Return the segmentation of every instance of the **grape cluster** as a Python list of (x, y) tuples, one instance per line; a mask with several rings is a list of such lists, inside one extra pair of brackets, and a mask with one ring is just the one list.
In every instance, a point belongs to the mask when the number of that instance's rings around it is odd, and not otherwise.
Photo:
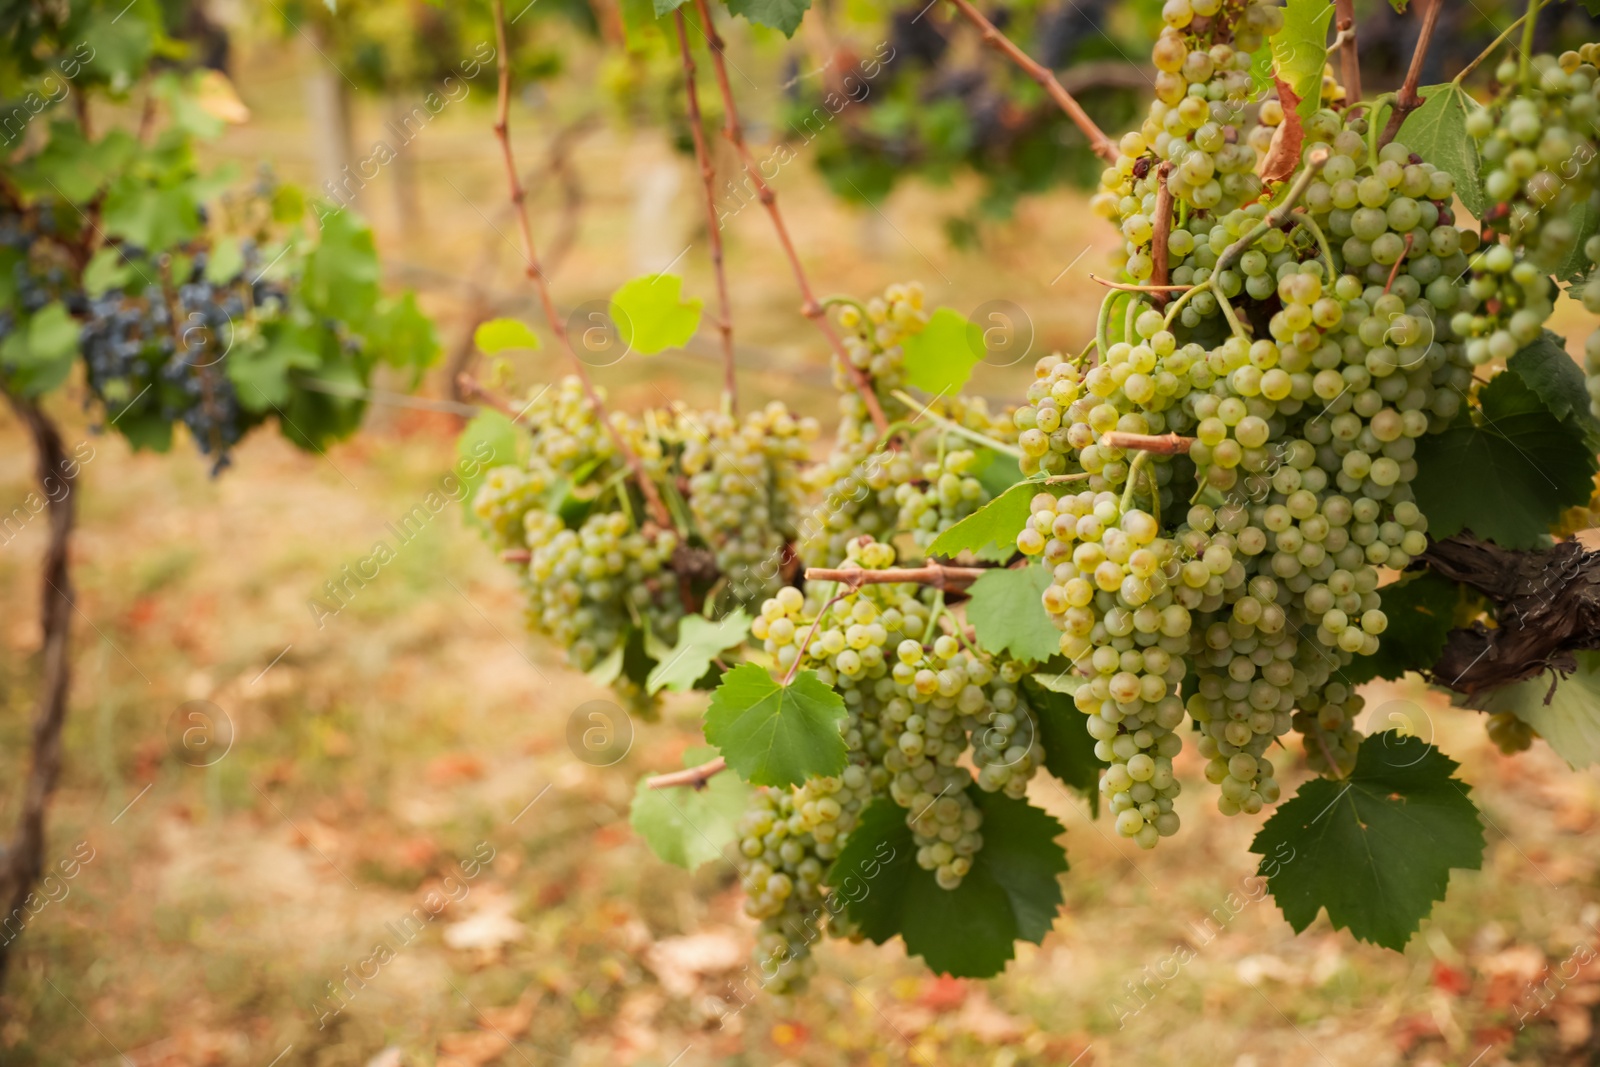
[[(844, 303), (838, 311), (838, 322), (843, 329), (842, 346), (851, 365), (866, 374), (888, 412), (903, 406), (887, 397), (889, 391), (903, 387), (905, 380), (905, 356), (903, 345), (905, 338), (921, 332), (930, 315), (923, 307), (924, 291), (919, 282), (890, 284), (882, 297), (874, 297), (864, 304)], [(841, 425), (838, 439), (840, 444), (854, 444), (869, 439), (873, 432), (865, 403), (855, 390), (853, 378), (835, 355), (833, 359), (834, 384), (840, 395)]]
[(762, 788), (752, 793), (750, 807), (738, 825), (741, 879), (747, 915), (760, 921), (755, 955), (768, 991), (781, 996), (798, 991), (816, 970), (810, 950), (825, 915), (823, 881), (827, 867), (819, 848), (820, 842), (808, 826), (799, 794)]
[(664, 641), (672, 640), (683, 611), (675, 579), (668, 566), (678, 539), (672, 531), (647, 532), (633, 529), (627, 515), (619, 510), (590, 514), (577, 529), (569, 529), (556, 514), (532, 508), (524, 514), (525, 543), (531, 554), (526, 573), (530, 601), (525, 613), (530, 629), (550, 635), (567, 651), (569, 661), (580, 670), (588, 670), (621, 646), (631, 626), (642, 624)]
[[(1095, 207), (1122, 228), (1124, 279), (1135, 284), (1151, 277), (1157, 188), (1163, 178), (1175, 202), (1164, 267), (1175, 292), (1159, 307), (1144, 293), (1113, 292), (1103, 307), (1094, 358), (1044, 359), (1015, 419), (1025, 472), (1084, 476), (1085, 492), (1037, 495), (1016, 547), (1052, 570), (1043, 605), (1063, 630), (1061, 649), (1087, 679), (1074, 695), (1109, 769), (1101, 782), (1122, 831), (1148, 848), (1177, 828), (1171, 763), (1185, 712), (1201, 731), (1198, 746), (1223, 813), (1256, 812), (1280, 795), (1266, 747), (1293, 729), (1304, 736), (1308, 762), (1329, 773), (1348, 774), (1361, 739), (1352, 723), (1362, 704), (1340, 676), (1350, 657), (1375, 653), (1387, 623), (1378, 594), (1379, 567), (1402, 569), (1426, 548), (1426, 522), (1411, 493), (1417, 439), (1456, 418), (1472, 382), (1471, 303), (1457, 284), (1477, 250), (1478, 236), (1453, 224), (1454, 181), (1395, 142), (1372, 154), (1365, 119), (1319, 109), (1305, 124), (1300, 200), (1269, 218), (1254, 171), (1284, 113), (1276, 99), (1244, 107), (1248, 61), (1208, 37), (1218, 6), (1175, 0), (1155, 53), (1162, 80), (1145, 126), (1122, 139), (1119, 161), (1105, 172)], [(1123, 450), (1107, 434), (1185, 434), (1188, 458)], [(1327, 78), (1324, 99), (1340, 95)]]
[(1088, 491), (1058, 498), (1049, 493), (1038, 493), (1030, 503), (1030, 519), (1018, 538), (1018, 549), (1029, 555), (1043, 555), (1054, 579), (1041, 598), (1046, 609), (1064, 630), (1060, 648), (1090, 679), (1073, 694), (1077, 708), (1089, 716), (1087, 727), (1100, 757), (1112, 764), (1100, 781), (1120, 833), (1147, 849), (1179, 828), (1173, 802), (1181, 788), (1172, 773), (1172, 761), (1183, 745), (1176, 731), (1185, 713), (1175, 687), (1185, 676), (1191, 616), (1166, 578), (1178, 546), (1158, 535), (1159, 525), (1151, 514), (1124, 505), (1113, 493)]
[(1597, 197), (1596, 124), (1600, 117), (1600, 46), (1586, 45), (1581, 51), (1531, 57), (1524, 65), (1509, 59), (1496, 71), (1503, 90), (1492, 103), (1468, 115), (1467, 130), (1478, 144), (1484, 193), (1490, 204), (1484, 216), (1484, 235), (1491, 243), (1471, 259), (1471, 276), (1453, 324), (1456, 333), (1468, 338), (1468, 354), (1474, 364), (1506, 359), (1539, 338), (1560, 291), (1551, 275), (1560, 272), (1576, 250), (1580, 234), (1572, 216), (1575, 208), (1588, 204), (1593, 211)]
[(892, 539), (901, 507), (895, 496), (900, 486), (910, 483), (917, 469), (911, 459), (901, 451), (878, 449), (862, 443), (850, 444), (839, 443), (828, 457), (804, 473), (803, 478), (812, 506), (799, 524), (799, 549), (802, 560), (810, 566), (827, 566), (845, 556), (852, 541), (859, 536)]
[(526, 548), (525, 519), (529, 512), (542, 506), (555, 478), (542, 460), (536, 460), (524, 467), (506, 466), (493, 468), (487, 472), (474, 498), (472, 511), (483, 522), (497, 549)]
[(897, 529), (910, 531), (917, 547), (925, 550), (940, 534), (988, 502), (989, 495), (974, 474), (978, 455), (971, 449), (951, 449), (939, 460), (923, 464), (921, 482), (905, 482), (895, 488), (895, 499), (900, 505), (897, 521)]
[(814, 419), (793, 417), (783, 404), (775, 401), (741, 419), (719, 413), (693, 414), (681, 409), (677, 412), (683, 448), (678, 462), (687, 479), (687, 501), (697, 530), (715, 552), (716, 564), (726, 582), (725, 593), (732, 602), (749, 603), (769, 597), (781, 583), (780, 564), (788, 545), (796, 538), (804, 501), (800, 472), (809, 458), (809, 445), (820, 433)]
[[(1282, 25), (1283, 11), (1270, 3), (1227, 4), (1214, 0), (1169, 0), (1163, 10), (1165, 25), (1151, 53), (1157, 70), (1155, 96), (1143, 125), (1120, 139), (1118, 159), (1102, 174), (1101, 191), (1090, 204), (1096, 212), (1120, 225), (1125, 244), (1113, 251), (1112, 262), (1136, 282), (1150, 279), (1156, 266), (1151, 259), (1158, 189), (1163, 180), (1188, 221), (1206, 220), (1199, 229), (1179, 223), (1170, 227), (1168, 253), (1181, 265), (1199, 248), (1208, 222), (1255, 200), (1263, 189), (1256, 172), (1284, 113), (1275, 99), (1252, 108), (1251, 51)], [(1221, 30), (1232, 33), (1231, 43), (1223, 42)]]
[[(91, 391), (113, 420), (134, 422), (152, 416), (163, 422), (183, 421), (201, 452), (215, 457), (215, 472), (228, 465), (228, 452), (261, 417), (244, 409), (223, 364), (237, 340), (287, 309), (288, 293), (272, 282), (248, 279), (261, 271), (254, 242), (244, 242), (244, 269), (223, 284), (215, 284), (206, 278), (207, 252), (195, 254), (189, 276), (166, 289), (155, 282), (126, 293), (118, 288), (89, 299), (80, 343)], [(158, 267), (135, 255), (128, 263), (147, 278), (157, 275)], [(351, 336), (349, 343), (358, 347), (361, 341)]]

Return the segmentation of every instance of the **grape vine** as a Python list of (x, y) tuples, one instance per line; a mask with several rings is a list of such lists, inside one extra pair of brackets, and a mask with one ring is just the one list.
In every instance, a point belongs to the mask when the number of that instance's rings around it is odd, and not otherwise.
[[(1531, 708), (1522, 684), (1554, 671), (1555, 689), (1588, 684), (1600, 615), (1565, 578), (1535, 607), (1501, 555), (1548, 549), (1582, 575), (1592, 566), (1562, 516), (1592, 498), (1600, 437), (1600, 332), (1588, 341), (1589, 381), (1546, 326), (1563, 291), (1600, 313), (1595, 126), (1600, 114), (1600, 45), (1499, 63), (1484, 105), (1459, 84), (1419, 86), (1440, 5), (1422, 5), (1418, 53), (1399, 92), (1362, 100), (1353, 7), (1310, 0), (1167, 0), (1153, 50), (1154, 98), (1136, 129), (1105, 136), (1062, 84), (965, 0), (952, 10), (1045, 91), (1106, 163), (1091, 207), (1120, 232), (1093, 337), (1081, 352), (1044, 357), (1019, 404), (998, 412), (962, 393), (985, 349), (978, 328), (910, 282), (869, 298), (815, 298), (770, 189), (761, 197), (797, 283), (801, 314), (820, 325), (832, 357), (841, 415), (832, 440), (778, 403), (739, 417), (730, 363), (722, 409), (612, 412), (585, 375), (495, 405), (527, 425), (525, 460), (488, 474), (475, 513), (528, 588), (530, 625), (565, 645), (572, 661), (649, 711), (661, 689), (709, 691), (705, 730), (716, 759), (648, 780), (640, 795), (738, 774), (751, 808), (731, 840), (774, 994), (802, 991), (818, 932), (903, 942), (940, 972), (984, 976), (1002, 969), (1016, 940), (1041, 940), (1060, 901), (1060, 825), (1029, 803), (1029, 783), (1043, 772), (1085, 791), (1124, 837), (1146, 850), (1181, 831), (1185, 789), (1202, 790), (1225, 816), (1267, 816), (1252, 850), (1267, 857), (1289, 842), (1304, 861), (1261, 866), (1288, 919), (1301, 930), (1321, 913), (1359, 938), (1399, 949), (1442, 898), (1452, 870), (1479, 866), (1483, 829), (1453, 762), (1416, 739), (1363, 721), (1362, 682), (1414, 672), (1485, 716), (1490, 737), (1512, 752), (1543, 736), (1577, 767), (1600, 759)], [(702, 311), (675, 279), (666, 298), (630, 281), (611, 300), (642, 354), (684, 342)], [(707, 40), (729, 140), (751, 168), (709, 3), (667, 4), (690, 85), (696, 40)], [(709, 201), (713, 172), (693, 92), (689, 115)], [(658, 823), (636, 823), (662, 856), (688, 854)], [(860, 898), (839, 888), (870, 859), (879, 881)], [(714, 246), (723, 335), (730, 332), (720, 243)], [(1402, 859), (1418, 876), (1402, 885), (1380, 875)], [(1204, 783), (1183, 777), (1185, 745), (1198, 756)], [(523, 215), (531, 273), (551, 309)], [(1555, 603), (1579, 603), (1557, 633)]]

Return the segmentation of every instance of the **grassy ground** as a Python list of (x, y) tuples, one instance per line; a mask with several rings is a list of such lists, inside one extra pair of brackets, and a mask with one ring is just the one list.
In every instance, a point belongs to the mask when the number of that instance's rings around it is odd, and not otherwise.
[[(723, 1001), (752, 945), (730, 864), (688, 874), (655, 861), (626, 825), (633, 783), (698, 741), (698, 704), (674, 701), (618, 765), (597, 769), (575, 758), (566, 740), (569, 715), (603, 692), (522, 632), (516, 584), (450, 508), (402, 544), (390, 527), (435, 489), (454, 459), (450, 417), (383, 409), (368, 433), (319, 457), (264, 437), (241, 448), (235, 469), (213, 482), (193, 455), (131, 456), (119, 440), (92, 436), (73, 402), (60, 402), (69, 438), (94, 448), (81, 482), (75, 689), (48, 860), (60, 872), (48, 905), (29, 921), (0, 1003), (0, 1063), (181, 1065), (750, 1064), (1449, 1064), (1596, 1063), (1600, 969), (1594, 962), (1600, 780), (1571, 772), (1543, 746), (1508, 760), (1485, 742), (1479, 721), (1410, 686), (1372, 687), (1369, 727), (1407, 724), (1460, 761), (1490, 824), (1484, 870), (1456, 874), (1448, 898), (1403, 955), (1361, 945), (1319, 923), (1297, 938), (1255, 882), (1246, 848), (1261, 818), (1226, 820), (1212, 810), (1195, 761), (1183, 763), (1185, 832), (1149, 855), (1127, 847), (1043, 777), (1030, 796), (1067, 826), (1066, 903), (1051, 935), (990, 984), (934, 980), (897, 948), (826, 944), (812, 994), (792, 1008), (760, 995), (732, 1015)], [(913, 275), (962, 311), (1004, 296), (1033, 314), (1043, 347), (1081, 341), (1099, 295), (1085, 276), (1107, 238), (1071, 196), (1033, 203), (977, 257), (952, 253), (937, 235), (940, 208), (960, 192), (909, 190), (870, 213), (837, 209), (797, 163), (779, 182), (803, 251), (827, 290), (862, 292)], [(492, 231), (500, 196), (484, 112), (449, 111), (414, 145), (427, 229), (403, 241), (382, 180), (366, 192), (392, 260), (410, 265), (452, 343), (463, 317), (460, 277), (476, 277), (487, 233), (501, 302), (519, 307), (509, 262)], [(748, 396), (826, 412), (821, 347), (803, 324), (764, 221), (753, 211), (734, 220), (730, 250)], [(578, 247), (557, 278), (563, 302), (573, 307), (654, 263), (633, 263), (633, 190), (672, 157), (648, 138), (598, 133), (576, 155), (590, 189)], [(37, 661), (35, 566), (43, 532), (37, 520), (0, 549), (0, 821), (14, 819)], [(249, 59), (240, 87), (257, 120), (229, 134), (222, 154), (271, 157), (289, 177), (309, 177), (294, 63), (266, 54)], [(600, 372), (624, 404), (711, 396), (716, 368), (693, 355)], [(655, 246), (682, 247), (690, 286), (710, 292), (692, 188), (684, 183)], [(318, 619), (308, 604), (383, 539), (396, 556), (335, 615)], [(21, 500), (30, 489), (26, 442), (10, 421), (0, 424), (0, 505)], [(1024, 368), (982, 368), (979, 391), (1015, 396)], [(528, 155), (543, 142), (521, 115)]]

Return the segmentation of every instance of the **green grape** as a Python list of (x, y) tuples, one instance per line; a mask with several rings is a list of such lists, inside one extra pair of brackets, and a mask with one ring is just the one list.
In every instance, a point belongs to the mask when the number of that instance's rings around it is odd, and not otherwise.
[(725, 599), (747, 604), (770, 595), (781, 582), (780, 564), (787, 546), (795, 540), (805, 504), (800, 470), (809, 457), (809, 444), (819, 435), (815, 420), (794, 418), (780, 402), (774, 402), (740, 420), (718, 413), (693, 414), (677, 409), (678, 434), (684, 443), (679, 462), (687, 478), (687, 501), (698, 532), (715, 552), (717, 567), (725, 582)]

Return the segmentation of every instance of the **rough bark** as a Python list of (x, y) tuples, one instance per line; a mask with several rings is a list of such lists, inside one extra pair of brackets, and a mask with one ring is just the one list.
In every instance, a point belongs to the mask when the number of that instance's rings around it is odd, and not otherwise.
[(1445, 649), (1431, 670), (1434, 683), (1468, 695), (1533, 678), (1546, 670), (1569, 672), (1576, 668), (1573, 652), (1600, 648), (1600, 552), (1587, 551), (1576, 541), (1565, 541), (1543, 551), (1511, 551), (1464, 534), (1431, 544), (1422, 558), (1433, 571), (1481, 592), (1494, 606), (1498, 626), (1492, 629), (1479, 623), (1450, 632)]
[[(7, 399), (29, 433), (36, 450), (36, 474), (47, 505), (48, 539), (42, 563), (40, 620), (43, 637), (41, 687), (31, 735), (29, 768), (23, 786), (20, 817), (10, 843), (0, 851), (0, 902), (8, 916), (22, 909), (44, 869), (45, 827), (49, 801), (58, 781), (61, 763), (61, 735), (67, 711), (70, 674), (70, 627), (74, 604), (69, 572), (69, 542), (74, 523), (76, 465), (68, 455), (56, 425), (35, 402), (7, 394)], [(0, 979), (4, 973), (14, 941), (0, 941)]]

